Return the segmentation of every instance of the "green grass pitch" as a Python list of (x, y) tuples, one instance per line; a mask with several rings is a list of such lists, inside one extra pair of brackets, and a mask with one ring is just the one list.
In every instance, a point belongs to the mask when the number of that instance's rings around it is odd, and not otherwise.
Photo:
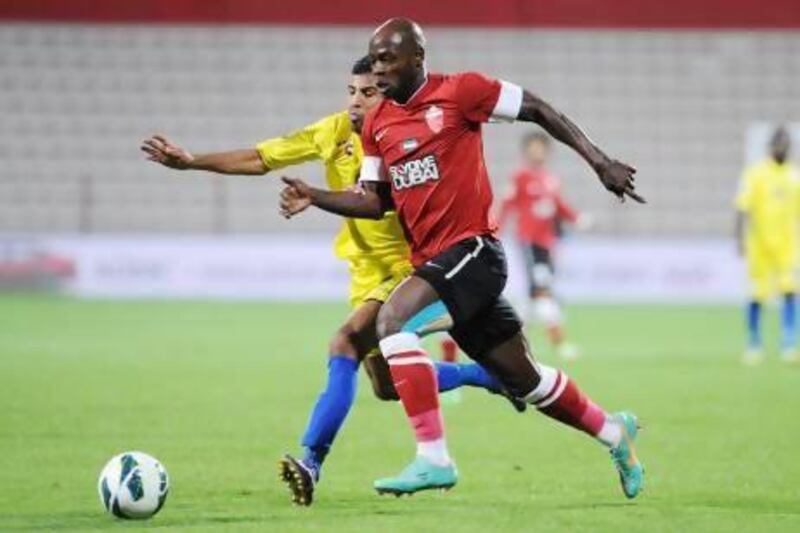
[[(66, 298), (0, 296), (0, 529), (111, 530), (149, 528), (201, 531), (485, 531), (800, 531), (800, 368), (783, 366), (774, 356), (759, 368), (743, 368), (738, 361), (742, 339), (739, 310), (732, 307), (574, 307), (569, 310), (571, 333), (586, 355), (566, 369), (603, 407), (635, 409), (645, 426), (638, 449), (647, 469), (646, 491), (633, 503), (623, 497), (606, 451), (586, 436), (534, 413), (516, 414), (504, 400), (477, 390), (464, 390), (460, 403), (445, 402), (449, 443), (461, 473), (461, 483), (448, 494), (430, 493), (408, 498), (379, 497), (370, 490), (373, 478), (394, 473), (412, 457), (412, 437), (399, 405), (375, 401), (363, 373), (357, 403), (329, 459), (313, 508), (294, 508), (276, 475), (275, 461), (284, 451), (295, 451), (307, 414), (323, 382), (327, 339), (347, 311), (340, 305), (239, 303), (74, 301)], [(104, 513), (96, 495), (96, 477), (108, 457), (127, 449), (139, 449), (157, 456), (171, 473), (171, 492), (163, 512), (146, 522), (117, 521)], [(541, 359), (554, 363), (553, 355), (543, 347)]]

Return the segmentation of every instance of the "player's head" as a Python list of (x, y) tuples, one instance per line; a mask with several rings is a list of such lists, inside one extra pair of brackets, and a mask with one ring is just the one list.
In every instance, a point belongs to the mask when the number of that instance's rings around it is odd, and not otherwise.
[(382, 96), (377, 88), (371, 66), (371, 61), (369, 56), (364, 56), (354, 63), (352, 70), (352, 74), (350, 82), (348, 85), (349, 99), (348, 111), (351, 122), (356, 131), (360, 132), (363, 125), (364, 118), (367, 112), (380, 102)]
[(791, 141), (790, 135), (788, 129), (784, 126), (779, 126), (773, 133), (770, 142), (770, 153), (773, 159), (780, 163), (785, 162), (788, 157), (790, 149)]
[(419, 80), (424, 77), (425, 69), (425, 38), (419, 25), (411, 20), (403, 18), (392, 18), (385, 22), (374, 31), (369, 44), (369, 54), (372, 60), (372, 68), (379, 90), (386, 96), (400, 102), (405, 102), (413, 93)]
[(523, 137), (521, 145), (522, 153), (525, 162), (528, 167), (535, 170), (540, 169), (546, 166), (551, 152), (551, 139), (546, 133), (535, 131), (527, 134)]

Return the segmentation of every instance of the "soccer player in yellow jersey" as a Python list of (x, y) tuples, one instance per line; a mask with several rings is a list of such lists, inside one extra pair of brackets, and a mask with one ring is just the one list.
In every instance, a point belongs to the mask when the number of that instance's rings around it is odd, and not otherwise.
[(774, 132), (770, 142), (770, 157), (746, 170), (742, 178), (735, 202), (737, 213), (737, 240), (740, 252), (745, 254), (751, 285), (751, 298), (747, 308), (748, 344), (743, 360), (747, 364), (759, 364), (762, 360), (761, 316), (763, 305), (777, 287), (783, 297), (782, 314), (782, 360), (789, 362), (797, 360), (796, 292), (797, 288), (796, 272), (798, 265), (798, 225), (800, 213), (800, 178), (796, 170), (788, 161), (790, 146), (790, 135), (783, 126)]
[[(312, 411), (302, 443), (306, 455), (300, 460), (288, 455), (280, 460), (281, 476), (291, 490), (294, 502), (300, 505), (310, 505), (323, 462), (354, 401), (358, 364), (363, 361), (370, 376), (375, 394), (382, 400), (398, 399), (384, 357), (373, 357), (379, 353), (374, 322), (381, 306), (395, 287), (413, 271), (409, 261), (409, 250), (396, 214), (390, 212), (378, 220), (345, 219), (335, 241), (335, 255), (347, 261), (351, 277), (350, 301), (353, 311), (330, 341), (327, 385)], [(236, 175), (258, 175), (315, 159), (323, 163), (328, 187), (337, 192), (356, 186), (363, 156), (359, 134), (366, 112), (380, 102), (381, 97), (372, 75), (370, 59), (365, 56), (354, 65), (348, 90), (350, 95), (348, 110), (333, 114), (285, 136), (265, 140), (252, 148), (208, 154), (193, 154), (162, 135), (157, 135), (144, 141), (142, 148), (150, 160), (174, 169), (189, 169)], [(496, 393), (502, 392), (499, 382), (478, 365), (438, 362), (436, 366), (439, 390), (444, 391), (467, 385), (481, 387)]]

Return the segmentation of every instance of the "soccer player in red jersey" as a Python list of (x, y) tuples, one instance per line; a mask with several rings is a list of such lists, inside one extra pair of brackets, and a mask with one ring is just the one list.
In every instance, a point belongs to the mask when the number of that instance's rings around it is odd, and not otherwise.
[[(511, 191), (503, 201), (497, 223), (502, 229), (510, 218), (516, 218), (516, 237), (525, 256), (529, 291), (529, 298), (524, 299), (517, 308), (525, 321), (532, 320), (544, 326), (550, 342), (563, 360), (572, 360), (578, 356), (578, 349), (566, 339), (561, 308), (552, 291), (555, 270), (553, 258), (559, 237), (559, 230), (564, 223), (585, 227), (588, 223), (588, 218), (578, 212), (564, 199), (558, 178), (548, 170), (548, 161), (552, 150), (550, 137), (544, 133), (536, 131), (524, 136), (521, 147), (524, 164), (513, 174)], [(529, 299), (534, 305), (529, 309)]]
[(453, 75), (427, 73), (425, 66), (425, 40), (419, 25), (407, 19), (391, 19), (375, 30), (368, 47), (378, 88), (387, 97), (368, 114), (361, 134), (365, 155), (361, 170), (362, 189), (339, 192), (313, 188), (299, 179), (283, 178), (287, 186), (281, 193), (281, 212), (288, 218), (312, 205), (343, 216), (377, 218), (393, 205), (409, 240), (415, 272), (395, 289), (378, 314), (377, 327), (381, 351), (388, 361), (394, 384), (416, 436), (417, 456), (398, 476), (376, 480), (374, 486), (379, 493), (407, 494), (426, 489), (451, 487), (457, 483), (457, 472), (446, 445), (433, 364), (421, 346), (420, 335), (446, 328), (465, 353), (498, 377), (508, 391), (550, 417), (590, 434), (610, 449), (626, 497), (635, 498), (643, 484), (643, 468), (632, 447), (639, 427), (632, 413), (608, 414), (592, 401), (564, 373), (533, 360), (516, 313), (501, 295), (507, 277), (504, 253), (489, 213), (493, 198), (483, 155), (481, 124), (491, 119), (536, 122), (559, 141), (575, 149), (594, 169), (604, 186), (617, 197), (645, 201), (634, 191), (633, 168), (607, 156), (575, 124), (536, 95), (513, 84), (470, 72)]
[[(376, 220), (345, 220), (335, 242), (336, 255), (349, 263), (351, 313), (332, 337), (328, 348), (327, 381), (310, 414), (302, 440), (304, 455), (301, 459), (287, 454), (279, 460), (280, 477), (290, 490), (294, 503), (305, 506), (311, 505), (324, 463), (356, 399), (358, 367), (363, 363), (378, 398), (385, 400), (399, 399), (394, 388), (387, 362), (379, 353), (375, 325), (378, 311), (393, 289), (413, 271), (403, 231), (394, 212)], [(323, 163), (327, 185), (333, 190), (344, 190), (356, 184), (363, 155), (359, 135), (366, 112), (383, 99), (376, 86), (369, 56), (363, 56), (353, 65), (348, 86), (348, 109), (332, 114), (289, 134), (265, 140), (254, 147), (215, 153), (194, 154), (161, 135), (143, 141), (142, 149), (152, 161), (177, 170), (200, 170), (229, 175), (260, 175), (314, 159)], [(480, 387), (508, 398), (518, 411), (526, 410), (527, 405), (508, 395), (497, 380), (476, 363), (458, 364), (454, 362), (436, 363), (437, 383), (443, 392), (467, 385)]]

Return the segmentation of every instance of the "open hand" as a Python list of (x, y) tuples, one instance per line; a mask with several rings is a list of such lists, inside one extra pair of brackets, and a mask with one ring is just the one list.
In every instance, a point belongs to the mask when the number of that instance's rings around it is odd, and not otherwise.
[(186, 150), (163, 135), (157, 134), (143, 141), (140, 149), (148, 155), (147, 159), (161, 164), (167, 167), (181, 170), (189, 168), (194, 159), (191, 153)]

